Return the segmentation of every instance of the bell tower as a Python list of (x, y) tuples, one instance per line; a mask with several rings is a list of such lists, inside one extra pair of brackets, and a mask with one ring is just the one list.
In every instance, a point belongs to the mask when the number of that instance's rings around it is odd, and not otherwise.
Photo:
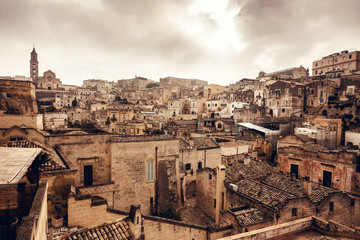
[(35, 47), (33, 47), (33, 49), (31, 53), (30, 66), (30, 76), (37, 87), (38, 73), (38, 65), (37, 54), (35, 50)]

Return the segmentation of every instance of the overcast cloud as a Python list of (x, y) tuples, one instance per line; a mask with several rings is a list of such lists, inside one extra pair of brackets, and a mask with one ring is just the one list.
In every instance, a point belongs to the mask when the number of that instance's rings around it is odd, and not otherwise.
[(34, 43), (38, 54), (40, 75), (48, 69), (53, 70), (63, 83), (81, 85), (83, 80), (95, 78), (113, 81), (126, 78), (131, 78), (137, 75), (157, 80), (161, 77), (171, 76), (202, 79), (214, 83), (225, 85), (235, 82), (244, 77), (255, 78), (260, 70), (268, 72), (301, 65), (310, 68), (311, 62), (334, 52), (359, 49), (360, 30), (360, 1), (356, 0), (208, 0), (55, 0), (0, 0), (0, 75), (22, 75), (29, 76), (29, 65), (30, 53)]

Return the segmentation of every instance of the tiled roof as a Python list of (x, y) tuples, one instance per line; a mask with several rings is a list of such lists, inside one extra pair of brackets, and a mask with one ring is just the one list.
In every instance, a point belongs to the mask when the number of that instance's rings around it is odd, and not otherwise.
[(272, 173), (264, 178), (261, 182), (267, 185), (269, 185), (292, 194), (295, 196), (303, 196), (304, 194), (304, 189), (303, 184), (300, 180), (294, 179), (292, 179), (285, 175), (280, 173)]
[(115, 222), (106, 224), (99, 226), (88, 228), (80, 229), (79, 231), (69, 234), (69, 236), (65, 239), (70, 240), (124, 240), (129, 240), (133, 239), (133, 238), (130, 232), (129, 226), (127, 222), (123, 220), (120, 220)]
[(251, 209), (240, 210), (242, 211), (234, 212), (235, 216), (236, 214), (236, 219), (240, 226), (247, 226), (252, 225), (263, 222), (272, 220), (273, 219), (264, 212), (258, 209), (254, 208), (249, 208)]
[[(266, 163), (257, 161), (252, 161), (248, 164), (236, 164), (227, 169), (226, 176), (226, 182), (235, 184), (237, 187), (237, 192), (249, 198), (259, 202), (267, 206), (276, 210), (281, 208), (290, 198), (306, 197), (306, 193), (304, 189), (304, 182), (297, 179), (292, 179), (288, 176), (284, 174), (276, 172)], [(311, 202), (316, 203), (320, 203), (330, 193), (337, 192), (338, 190), (326, 187), (314, 182), (311, 183), (312, 189), (310, 196), (308, 197)]]
[(307, 142), (312, 141), (312, 138), (308, 137), (307, 135), (301, 134), (296, 134), (295, 136), (302, 140), (303, 142)]
[(194, 142), (194, 146), (198, 149), (202, 149), (215, 148), (219, 148), (219, 146), (213, 139), (205, 137), (195, 137), (197, 138), (193, 138)]
[(320, 152), (318, 151), (324, 152), (328, 152), (329, 150), (325, 147), (323, 145), (317, 144), (306, 144), (302, 146), (302, 149), (306, 151), (315, 152)]
[(236, 184), (238, 187), (237, 192), (261, 203), (273, 209), (277, 210), (282, 208), (290, 198), (294, 197), (294, 195), (275, 188), (269, 186), (252, 180), (244, 179), (237, 182)]
[(317, 184), (312, 184), (312, 191), (310, 196), (310, 200), (315, 203), (319, 203), (323, 200), (326, 195), (327, 197), (329, 193), (336, 192), (337, 190), (330, 188), (328, 188), (324, 186)]
[(260, 161), (253, 160), (248, 164), (238, 163), (234, 163), (231, 167), (227, 168), (226, 169), (226, 181), (230, 182), (245, 178), (252, 179), (260, 181), (261, 180), (265, 177), (270, 174), (274, 171), (270, 165), (268, 163)]
[(133, 136), (127, 136), (123, 137), (123, 136), (118, 137), (114, 137), (110, 138), (109, 142), (138, 142), (149, 141), (153, 141), (172, 140), (176, 140), (176, 138), (170, 135), (167, 135), (164, 134), (160, 135), (151, 135)]
[(10, 141), (2, 145), (5, 147), (24, 148), (41, 148), (43, 152), (44, 152), (48, 153), (51, 160), (48, 162), (40, 166), (40, 171), (42, 172), (47, 171), (62, 170), (67, 169), (66, 165), (64, 163), (56, 153), (51, 149), (39, 143), (31, 142), (27, 140), (20, 140), (16, 141)]

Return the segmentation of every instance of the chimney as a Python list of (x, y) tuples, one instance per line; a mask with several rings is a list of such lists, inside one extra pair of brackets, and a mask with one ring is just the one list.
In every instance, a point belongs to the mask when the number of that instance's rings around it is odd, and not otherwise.
[(129, 226), (130, 226), (130, 230), (133, 235), (135, 240), (142, 239), (142, 234), (143, 236), (142, 229), (142, 217), (140, 205), (131, 205), (129, 217), (130, 217)]
[(218, 227), (220, 224), (220, 211), (224, 209), (225, 199), (224, 201), (225, 195), (224, 185), (225, 175), (225, 169), (226, 169), (224, 165), (218, 165), (216, 169), (216, 185), (215, 212), (215, 223)]
[(247, 165), (249, 164), (251, 159), (249, 158), (251, 157), (246, 156), (244, 159), (244, 164)]
[(310, 197), (312, 192), (312, 182), (310, 181), (304, 180), (304, 191), (307, 196)]

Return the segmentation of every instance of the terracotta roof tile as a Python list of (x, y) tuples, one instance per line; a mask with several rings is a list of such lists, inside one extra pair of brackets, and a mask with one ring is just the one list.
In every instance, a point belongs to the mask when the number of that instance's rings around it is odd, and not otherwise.
[(254, 208), (249, 208), (251, 209), (240, 210), (242, 211), (234, 212), (235, 216), (236, 214), (236, 219), (240, 226), (247, 226), (252, 225), (263, 222), (272, 220), (273, 219), (264, 212), (258, 209)]
[(105, 240), (132, 240), (133, 238), (130, 232), (129, 226), (127, 222), (126, 221), (122, 219), (112, 223), (102, 224), (104, 225), (94, 227), (92, 228), (87, 228), (81, 229), (76, 232), (69, 234), (69, 236), (65, 239), (70, 240)]

